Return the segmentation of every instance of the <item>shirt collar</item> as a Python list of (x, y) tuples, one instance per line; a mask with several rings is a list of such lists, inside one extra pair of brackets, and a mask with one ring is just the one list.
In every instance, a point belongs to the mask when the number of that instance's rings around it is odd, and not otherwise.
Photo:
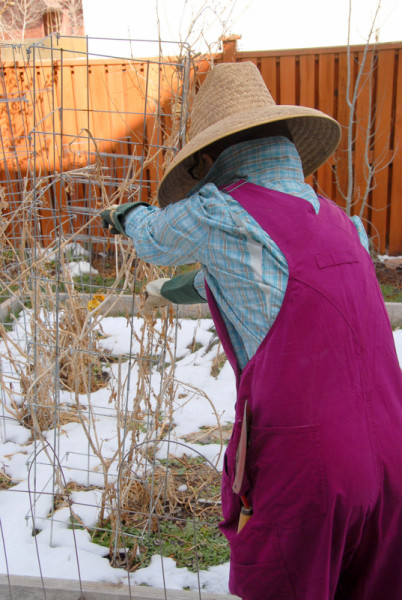
[(273, 136), (273, 137), (251, 140), (230, 146), (222, 152), (205, 177), (192, 189), (190, 193), (197, 193), (206, 183), (213, 183), (218, 187), (229, 184), (238, 179), (244, 179), (252, 183), (275, 189), (287, 188), (283, 184), (284, 179), (290, 180), (294, 183), (304, 184), (304, 178), (301, 161), (294, 144), (284, 136)]

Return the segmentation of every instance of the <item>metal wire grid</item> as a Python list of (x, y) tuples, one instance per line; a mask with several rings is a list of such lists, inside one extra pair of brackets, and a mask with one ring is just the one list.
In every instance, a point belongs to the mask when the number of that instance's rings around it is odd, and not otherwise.
[[(137, 355), (131, 346), (135, 335), (132, 316), (128, 316), (131, 338), (130, 350), (125, 357), (108, 355), (109, 364), (117, 360), (114, 391), (119, 401), (105, 409), (88, 400), (99, 384), (93, 369), (94, 362), (101, 365), (105, 355), (97, 340), (102, 315), (97, 306), (92, 316), (86, 309), (87, 301), (100, 289), (109, 301), (129, 295), (132, 315), (138, 310), (136, 294), (143, 279), (154, 275), (147, 265), (141, 265), (125, 241), (105, 237), (96, 219), (100, 206), (112, 198), (120, 202), (147, 197), (150, 201), (159, 181), (164, 155), (174, 150), (184, 137), (190, 74), (190, 56), (187, 49), (181, 61), (148, 60), (126, 65), (141, 82), (143, 112), (105, 108), (103, 98), (91, 92), (90, 76), (94, 66), (90, 52), (74, 53), (85, 67), (86, 91), (73, 107), (70, 95), (78, 90), (64, 81), (63, 50), (58, 48), (59, 39), (49, 38), (50, 58), (43, 58), (41, 48), (32, 44), (22, 61), (18, 46), (10, 46), (15, 59), (0, 68), (1, 149), (2, 153), (1, 194), (3, 223), (2, 242), (2, 302), (3, 342), (1, 361), (1, 439), (6, 441), (9, 424), (22, 418), (31, 431), (32, 453), (27, 460), (28, 488), (17, 492), (29, 494), (29, 508), (25, 517), (35, 536), (41, 530), (43, 520), (51, 519), (51, 529), (57, 520), (57, 501), (61, 498), (70, 511), (73, 536), (77, 526), (68, 487), (70, 470), (83, 472), (83, 485), (104, 485), (103, 513), (113, 515), (114, 543), (111, 547), (111, 560), (129, 568), (128, 549), (140, 545), (152, 533), (163, 547), (162, 520), (188, 521), (188, 517), (167, 515), (165, 507), (170, 467), (170, 421), (162, 435), (157, 421), (162, 418), (165, 398), (172, 394), (177, 324), (166, 311), (162, 316), (159, 332), (155, 333), (153, 321), (143, 323), (150, 341)], [(141, 532), (132, 533), (122, 525), (123, 495), (134, 481), (149, 494)], [(60, 432), (64, 418), (69, 411), (84, 426), (88, 440), (86, 453), (62, 451)], [(119, 450), (112, 456), (99, 456), (99, 448), (94, 447), (97, 418), (106, 413), (119, 430)], [(84, 390), (68, 388), (79, 400), (67, 407), (64, 400), (63, 367), (67, 355), (70, 367), (84, 356)], [(165, 67), (175, 74), (175, 97), (162, 104), (162, 74), (155, 80), (155, 73), (163, 73)], [(71, 310), (87, 333), (84, 346), (77, 342), (79, 336), (68, 338), (66, 315)], [(125, 123), (126, 135), (106, 137), (104, 131), (114, 131), (110, 122), (117, 117)], [(133, 414), (133, 394), (138, 393), (138, 374), (142, 370), (141, 413)], [(107, 273), (113, 265), (115, 275), (123, 270), (120, 288), (112, 278), (99, 282), (99, 269)], [(193, 517), (195, 560), (197, 561), (198, 530), (209, 521)], [(70, 276), (71, 265), (78, 264), (83, 251), (89, 266), (86, 273), (80, 267), (75, 278)], [(20, 363), (11, 361), (8, 353), (11, 343), (24, 357)], [(42, 515), (40, 504), (49, 495), (53, 503), (50, 514)], [(129, 120), (141, 116), (142, 128), (133, 134)], [(156, 491), (156, 470), (164, 467), (163, 480)], [(128, 504), (124, 510), (125, 518), (141, 512)], [(141, 427), (151, 435), (139, 444), (137, 434)], [(40, 414), (47, 416), (47, 434), (39, 422)], [(93, 133), (95, 119), (101, 116), (102, 126)], [(81, 581), (78, 551), (76, 546), (77, 578)], [(160, 461), (160, 447), (166, 447), (165, 461)], [(41, 555), (36, 543), (39, 569), (42, 577)], [(7, 564), (7, 539), (3, 537), (4, 554)], [(92, 470), (100, 464), (104, 472), (100, 475)], [(17, 319), (9, 316), (23, 308)], [(153, 122), (152, 132), (147, 126), (151, 117)], [(166, 367), (168, 354), (172, 367)], [(105, 93), (114, 91), (104, 85)], [(156, 410), (151, 408), (158, 398)], [(113, 468), (105, 469), (109, 461)]]

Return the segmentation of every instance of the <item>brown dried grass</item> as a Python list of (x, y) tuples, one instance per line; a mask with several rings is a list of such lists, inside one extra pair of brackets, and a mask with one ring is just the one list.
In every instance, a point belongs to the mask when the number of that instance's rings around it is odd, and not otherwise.
[(150, 468), (148, 474), (140, 477), (127, 467), (121, 477), (123, 483), (119, 501), (119, 524), (111, 518), (113, 528), (144, 530), (150, 527), (151, 531), (156, 531), (158, 519), (164, 517), (174, 520), (184, 522), (191, 518), (199, 522), (215, 523), (221, 519), (220, 485), (221, 481), (220, 473), (199, 458), (194, 458), (184, 455), (180, 458), (171, 456), (164, 466), (160, 463)]

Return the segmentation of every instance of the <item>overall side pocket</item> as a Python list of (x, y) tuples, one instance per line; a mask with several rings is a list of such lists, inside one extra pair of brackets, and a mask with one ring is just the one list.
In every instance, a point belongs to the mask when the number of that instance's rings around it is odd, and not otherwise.
[(268, 523), (285, 526), (297, 524), (302, 520), (325, 514), (327, 510), (327, 480), (320, 424), (290, 427), (276, 427), (270, 428), (251, 426), (250, 444), (247, 454), (247, 473), (251, 483), (250, 498), (254, 511), (255, 522)]

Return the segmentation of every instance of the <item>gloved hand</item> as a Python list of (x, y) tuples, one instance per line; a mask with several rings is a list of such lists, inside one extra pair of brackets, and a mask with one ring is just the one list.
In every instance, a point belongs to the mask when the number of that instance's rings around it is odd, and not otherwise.
[(124, 223), (126, 217), (130, 211), (141, 203), (126, 203), (119, 205), (114, 204), (105, 209), (100, 212), (102, 219), (102, 227), (106, 229), (110, 228), (110, 232), (113, 234), (125, 234)]
[(147, 284), (145, 289), (146, 299), (143, 309), (145, 312), (149, 312), (153, 309), (162, 307), (172, 303), (166, 298), (162, 296), (161, 291), (162, 285), (171, 279), (167, 278), (159, 278)]

